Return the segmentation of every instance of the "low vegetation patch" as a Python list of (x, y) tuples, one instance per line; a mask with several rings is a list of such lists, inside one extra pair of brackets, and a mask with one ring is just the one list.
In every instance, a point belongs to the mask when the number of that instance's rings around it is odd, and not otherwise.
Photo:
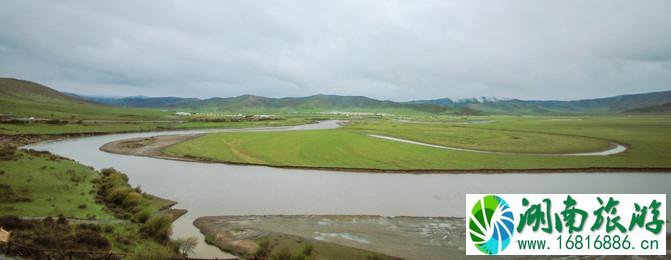
[(104, 235), (100, 226), (93, 224), (70, 224), (68, 220), (62, 217), (55, 219), (49, 217), (42, 220), (25, 220), (15, 216), (2, 216), (0, 219), (0, 226), (12, 231), (12, 241), (13, 245), (10, 248), (9, 255), (19, 255), (22, 257), (38, 258), (61, 257), (67, 257), (73, 252), (77, 252), (78, 256), (84, 258), (85, 252), (108, 252), (111, 248), (111, 243)]
[(73, 257), (80, 258), (101, 257), (111, 251), (122, 256), (128, 254), (133, 257), (137, 254), (169, 256), (176, 256), (177, 245), (169, 240), (172, 219), (158, 212), (162, 209), (170, 206), (175, 203), (144, 193), (138, 188), (131, 188), (126, 175), (110, 168), (99, 172), (70, 160), (45, 152), (7, 149), (8, 159), (0, 161), (0, 226), (12, 232), (12, 241), (16, 242), (13, 254), (31, 258), (68, 258), (70, 253), (80, 251), (97, 252), (95, 256), (76, 252)]

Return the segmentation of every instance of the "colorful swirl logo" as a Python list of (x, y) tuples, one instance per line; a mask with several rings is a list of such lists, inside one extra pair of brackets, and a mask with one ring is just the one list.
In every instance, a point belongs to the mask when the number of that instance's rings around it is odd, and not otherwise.
[(489, 255), (496, 255), (507, 247), (510, 243), (514, 230), (514, 219), (513, 214), (507, 202), (498, 196), (492, 195), (488, 195), (477, 201), (473, 207), (469, 216), (468, 229), (471, 240), (478, 249), (482, 252)]

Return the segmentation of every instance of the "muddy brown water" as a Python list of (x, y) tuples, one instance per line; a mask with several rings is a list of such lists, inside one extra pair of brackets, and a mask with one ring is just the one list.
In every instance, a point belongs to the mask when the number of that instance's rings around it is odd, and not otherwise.
[(292, 127), (261, 128), (237, 130), (232, 129), (134, 133), (77, 138), (31, 145), (32, 149), (48, 151), (97, 168), (113, 167), (129, 175), (131, 186), (140, 185), (144, 191), (179, 202), (175, 207), (187, 209), (188, 213), (174, 223), (174, 238), (195, 236), (202, 240), (192, 257), (220, 257), (225, 255), (217, 249), (202, 243), (203, 236), (191, 223), (200, 216), (232, 215), (322, 214), (404, 216), (440, 216), (463, 217), (465, 212), (465, 193), (663, 193), (668, 195), (671, 191), (671, 173), (562, 173), (540, 174), (533, 173), (477, 174), (423, 174), (342, 172), (204, 163), (167, 160), (107, 153), (98, 149), (104, 144), (115, 140), (173, 134), (190, 134), (217, 131), (271, 131), (329, 129), (338, 127), (337, 121), (326, 121), (316, 124)]

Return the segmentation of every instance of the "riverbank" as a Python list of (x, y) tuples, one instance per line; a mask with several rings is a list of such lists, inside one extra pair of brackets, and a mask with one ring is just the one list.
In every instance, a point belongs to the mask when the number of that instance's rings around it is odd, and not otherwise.
[[(406, 216), (390, 217), (366, 215), (253, 215), (251, 216), (217, 216), (201, 217), (194, 221), (194, 225), (207, 237), (209, 241), (225, 251), (235, 252), (240, 255), (254, 256), (255, 252), (267, 252), (267, 256), (276, 255), (284, 250), (293, 255), (301, 255), (306, 247), (311, 248), (311, 256), (317, 259), (331, 247), (336, 247), (341, 253), (337, 259), (362, 259), (361, 253), (370, 252), (406, 259), (461, 259), (465, 257), (465, 218), (441, 217), (410, 217)], [(521, 257), (509, 256), (505, 259), (543, 259), (546, 257)], [(589, 256), (584, 259), (597, 259), (598, 257)], [(671, 233), (666, 233), (667, 240), (671, 237)], [(667, 244), (667, 252), (671, 249), (671, 245)], [(657, 257), (642, 257), (652, 259)]]
[[(669, 175), (640, 173), (550, 174), (546, 175), (514, 174), (485, 175), (481, 174), (428, 174), (424, 175), (402, 174), (360, 174), (356, 173), (282, 169), (278, 168), (184, 162), (172, 160), (158, 160), (146, 157), (132, 156), (121, 156), (101, 151), (97, 149), (107, 143), (123, 139), (155, 136), (162, 133), (144, 133), (94, 137), (46, 143), (32, 147), (75, 159), (81, 163), (99, 168), (118, 166), (121, 171), (128, 173), (134, 185), (141, 185), (143, 190), (178, 201), (189, 213), (178, 220), (174, 230), (176, 239), (193, 236), (204, 237), (192, 224), (195, 219), (202, 216), (282, 214), (339, 214), (346, 215), (369, 214), (388, 216), (463, 216), (464, 193), (611, 193), (615, 191), (622, 193), (668, 193)], [(208, 249), (197, 248), (194, 258), (214, 258), (216, 248), (208, 245)], [(286, 131), (286, 127), (274, 130)], [(207, 245), (203, 242), (198, 245)]]
[[(111, 178), (104, 170), (100, 172), (64, 157), (45, 152), (30, 150), (17, 150), (11, 146), (5, 149), (4, 143), (0, 163), (0, 225), (12, 233), (12, 243), (16, 246), (6, 254), (15, 254), (33, 258), (46, 258), (71, 251), (85, 251), (91, 255), (119, 254), (124, 255), (133, 255), (146, 253), (159, 254), (168, 257), (179, 256), (166, 234), (157, 232), (152, 227), (170, 228), (170, 223), (183, 215), (186, 211), (171, 208), (176, 202), (142, 192), (139, 187), (131, 188), (123, 174), (119, 173)], [(75, 240), (62, 230), (71, 230), (81, 239)], [(169, 217), (170, 221), (159, 224), (151, 219)], [(37, 141), (33, 139), (15, 140), (15, 144)]]
[(142, 156), (163, 159), (182, 161), (209, 163), (219, 163), (239, 165), (265, 166), (270, 167), (290, 169), (321, 170), (330, 171), (353, 172), (380, 173), (401, 173), (424, 174), (457, 173), (573, 173), (596, 172), (648, 172), (667, 173), (671, 172), (671, 168), (645, 167), (578, 167), (574, 168), (570, 167), (562, 168), (524, 168), (498, 169), (494, 168), (454, 169), (389, 169), (367, 168), (329, 167), (303, 166), (279, 165), (263, 163), (242, 162), (219, 160), (210, 158), (187, 156), (177, 156), (165, 153), (165, 149), (174, 145), (201, 137), (205, 134), (191, 134), (187, 135), (168, 135), (118, 140), (104, 144), (99, 150), (111, 153), (127, 155)]
[[(330, 257), (334, 259), (393, 259), (397, 258), (414, 259), (442, 259), (452, 256), (463, 256), (464, 242), (462, 238), (465, 234), (464, 221), (458, 218), (389, 217), (373, 216), (317, 215), (273, 215), (271, 216), (222, 216), (198, 218), (193, 224), (210, 239), (208, 240), (226, 251), (232, 251), (240, 255), (255, 256), (259, 253), (269, 256), (275, 256), (285, 250), (294, 255), (302, 255), (315, 258)], [(310, 248), (308, 256), (304, 253), (306, 246)]]

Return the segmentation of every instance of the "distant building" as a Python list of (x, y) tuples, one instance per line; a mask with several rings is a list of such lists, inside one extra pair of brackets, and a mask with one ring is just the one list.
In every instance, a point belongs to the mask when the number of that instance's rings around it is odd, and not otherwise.
[(189, 112), (176, 112), (175, 115), (180, 116), (190, 116), (193, 114)]

